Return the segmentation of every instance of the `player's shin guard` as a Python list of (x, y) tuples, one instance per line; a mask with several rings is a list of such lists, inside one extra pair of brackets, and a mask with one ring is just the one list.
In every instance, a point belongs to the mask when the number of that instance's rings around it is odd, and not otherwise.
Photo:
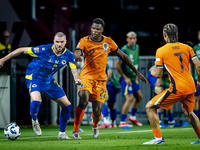
[(101, 115), (99, 117), (95, 117), (93, 113), (92, 114), (93, 120), (92, 127), (97, 127), (98, 126), (98, 122), (101, 120), (102, 114), (101, 112)]
[(39, 111), (39, 107), (41, 104), (41, 102), (39, 101), (32, 101), (30, 105), (30, 108), (31, 116), (34, 121), (37, 120), (37, 115)]
[(198, 129), (194, 129), (194, 130), (198, 137), (199, 140), (200, 138), (200, 127), (196, 128)]
[(161, 132), (160, 129), (152, 129), (153, 133), (155, 138), (162, 138)]
[(79, 132), (79, 127), (85, 112), (85, 108), (83, 111), (79, 106), (79, 104), (76, 108), (75, 112), (75, 116), (74, 123), (73, 134), (75, 132)]
[(65, 131), (67, 124), (68, 121), (70, 117), (71, 111), (71, 107), (72, 105), (71, 104), (65, 107), (62, 107), (61, 113), (60, 116), (60, 132), (65, 132)]

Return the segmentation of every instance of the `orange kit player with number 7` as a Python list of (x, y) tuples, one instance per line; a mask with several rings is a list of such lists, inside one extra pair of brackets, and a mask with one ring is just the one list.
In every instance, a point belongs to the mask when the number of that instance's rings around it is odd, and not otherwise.
[[(199, 140), (190, 143), (192, 144), (200, 144), (200, 123), (198, 117), (193, 113), (194, 103), (194, 98), (195, 86), (194, 81), (189, 71), (189, 64), (190, 58), (196, 67), (198, 75), (198, 81), (200, 81), (200, 63), (197, 57), (192, 48), (187, 45), (178, 42), (178, 29), (176, 25), (172, 24), (166, 24), (163, 29), (163, 36), (166, 43), (163, 47), (159, 48), (156, 53), (156, 69), (151, 68), (151, 74), (157, 78), (161, 78), (163, 74), (163, 67), (167, 70), (170, 81), (170, 87), (161, 93), (157, 95), (148, 102), (146, 106), (146, 111), (148, 115), (149, 121), (151, 125), (154, 136), (153, 140), (142, 144), (165, 144), (163, 139), (161, 133), (159, 126), (159, 118), (156, 110), (159, 108), (164, 108), (162, 109), (168, 110), (171, 106), (180, 101), (182, 105), (182, 108), (185, 114), (188, 118), (195, 131), (197, 135)], [(199, 83), (196, 88), (198, 89), (200, 88)]]
[(107, 79), (106, 70), (108, 54), (112, 52), (123, 60), (136, 74), (142, 81), (148, 83), (147, 79), (137, 71), (134, 65), (128, 57), (128, 56), (121, 51), (113, 40), (109, 37), (103, 36), (102, 33), (104, 29), (105, 24), (103, 20), (99, 18), (97, 18), (92, 21), (91, 30), (91, 35), (82, 38), (79, 42), (74, 53), (76, 61), (80, 61), (81, 60), (80, 56), (83, 51), (84, 59), (84, 66), (81, 71), (80, 76), (82, 83), (79, 87), (79, 98), (80, 96), (79, 104), (75, 110), (75, 114), (73, 134), (73, 138), (77, 139), (81, 139), (79, 132), (79, 127), (89, 100), (92, 104), (93, 111), (92, 115), (93, 119), (92, 128), (93, 138), (98, 138), (99, 132), (97, 125), (100, 120), (102, 115), (101, 113), (103, 105), (105, 100), (106, 94), (106, 81)]

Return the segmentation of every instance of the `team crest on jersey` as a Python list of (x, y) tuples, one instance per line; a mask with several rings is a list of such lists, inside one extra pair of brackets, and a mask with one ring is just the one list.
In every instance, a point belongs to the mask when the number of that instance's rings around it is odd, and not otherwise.
[(45, 51), (45, 48), (43, 46), (42, 50)]
[(55, 60), (55, 63), (58, 64), (59, 62), (59, 60)]
[(36, 53), (39, 52), (39, 48), (34, 48), (34, 52)]
[(61, 64), (62, 63), (64, 66), (66, 64), (66, 60), (62, 60)]
[(103, 43), (103, 47), (104, 51), (107, 51), (108, 47), (108, 43)]

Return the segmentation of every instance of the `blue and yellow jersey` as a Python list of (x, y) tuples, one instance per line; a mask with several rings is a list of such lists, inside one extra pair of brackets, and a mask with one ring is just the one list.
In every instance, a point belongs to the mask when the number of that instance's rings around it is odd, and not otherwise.
[(29, 55), (35, 57), (30, 63), (26, 71), (26, 76), (25, 78), (29, 80), (35, 79), (46, 82), (47, 80), (47, 82), (52, 80), (52, 76), (61, 68), (66, 65), (67, 65), (72, 69), (76, 68), (75, 62), (75, 58), (72, 52), (65, 48), (64, 52), (60, 55), (57, 55), (54, 50), (54, 44), (46, 44), (48, 45), (43, 45), (35, 47), (29, 47), (28, 52)]

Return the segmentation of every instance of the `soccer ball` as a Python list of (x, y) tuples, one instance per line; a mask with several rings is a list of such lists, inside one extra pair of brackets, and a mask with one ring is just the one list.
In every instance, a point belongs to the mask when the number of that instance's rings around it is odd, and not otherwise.
[(12, 140), (16, 140), (21, 134), (20, 127), (18, 125), (14, 124), (10, 123), (12, 124), (8, 124), (4, 129), (4, 135), (5, 135), (7, 139)]

